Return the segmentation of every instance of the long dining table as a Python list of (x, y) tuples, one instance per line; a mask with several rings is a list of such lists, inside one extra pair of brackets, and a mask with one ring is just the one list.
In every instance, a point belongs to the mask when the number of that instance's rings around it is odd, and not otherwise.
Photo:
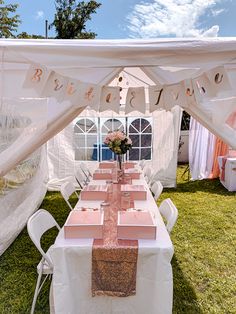
[[(136, 283), (136, 295), (125, 297), (103, 296), (92, 296), (91, 289), (92, 249), (93, 239), (65, 239), (63, 227), (57, 237), (55, 243), (50, 250), (50, 254), (54, 265), (52, 285), (53, 298), (52, 313), (61, 314), (109, 314), (113, 313), (126, 314), (168, 314), (172, 313), (173, 292), (173, 281), (171, 261), (174, 251), (171, 240), (159, 211), (156, 203), (142, 174), (139, 180), (132, 180), (132, 184), (144, 185), (147, 190), (147, 199), (134, 201), (134, 208), (149, 210), (154, 215), (157, 228), (156, 240), (138, 240), (138, 253)], [(79, 200), (75, 207), (79, 208), (84, 207), (99, 208), (102, 201), (95, 201)], [(94, 180), (89, 184), (106, 184), (105, 180)]]

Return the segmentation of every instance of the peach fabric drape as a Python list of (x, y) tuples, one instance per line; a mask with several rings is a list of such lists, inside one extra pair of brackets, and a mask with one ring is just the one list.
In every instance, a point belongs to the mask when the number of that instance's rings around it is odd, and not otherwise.
[(220, 138), (216, 138), (215, 145), (213, 161), (212, 173), (210, 174), (209, 178), (213, 179), (214, 178), (218, 178), (220, 174), (220, 170), (218, 162), (218, 156), (224, 156), (228, 154), (229, 149), (228, 145), (223, 142)]

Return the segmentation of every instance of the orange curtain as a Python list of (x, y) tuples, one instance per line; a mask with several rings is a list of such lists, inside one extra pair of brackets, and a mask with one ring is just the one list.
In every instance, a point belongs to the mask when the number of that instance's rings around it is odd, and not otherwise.
[(223, 142), (220, 138), (216, 138), (214, 153), (213, 162), (212, 172), (209, 177), (209, 178), (213, 179), (214, 178), (218, 178), (220, 174), (220, 171), (218, 161), (218, 156), (223, 156), (228, 154), (229, 149), (228, 145)]

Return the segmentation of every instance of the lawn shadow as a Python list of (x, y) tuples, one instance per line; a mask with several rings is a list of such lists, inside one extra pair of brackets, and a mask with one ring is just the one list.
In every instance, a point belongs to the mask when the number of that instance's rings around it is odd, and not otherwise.
[(175, 255), (174, 255), (172, 259), (173, 276), (174, 280), (173, 279), (174, 284), (173, 301), (173, 314), (201, 314), (203, 313), (199, 306), (196, 294), (193, 288), (189, 282), (185, 277), (180, 266), (178, 261)]

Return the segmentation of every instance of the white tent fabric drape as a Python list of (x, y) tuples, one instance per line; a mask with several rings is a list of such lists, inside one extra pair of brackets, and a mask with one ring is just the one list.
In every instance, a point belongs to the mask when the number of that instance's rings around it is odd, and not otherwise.
[[(151, 166), (153, 170), (153, 181), (160, 180), (165, 187), (176, 187), (176, 174), (178, 151), (179, 135), (180, 123), (182, 114), (182, 110), (177, 106), (167, 113), (165, 110), (156, 111), (151, 114), (148, 113), (142, 114), (135, 112), (129, 114), (129, 116), (148, 117), (153, 117), (153, 125), (152, 140), (153, 144), (152, 161), (148, 162)], [(76, 184), (74, 175), (79, 166), (80, 161), (75, 161), (75, 154), (73, 142), (74, 134), (74, 126), (77, 120), (74, 120), (70, 125), (48, 142), (48, 157), (49, 175), (48, 190), (58, 190), (62, 183), (69, 180), (72, 181)], [(102, 113), (98, 113), (94, 111), (86, 110), (81, 113), (81, 117), (93, 118), (98, 117), (108, 117), (112, 118), (125, 116), (124, 113), (120, 115), (113, 112), (107, 111)], [(97, 161), (87, 161), (87, 165), (92, 169), (95, 169), (97, 165)]]
[(215, 137), (212, 133), (191, 117), (190, 123), (189, 138), (189, 163), (192, 180), (198, 180), (208, 178), (212, 171), (214, 153)]
[[(48, 177), (46, 154), (45, 146), (36, 153), (39, 160), (38, 166), (32, 163), (30, 158), (13, 172), (8, 174), (9, 187), (5, 193), (6, 194), (0, 196), (0, 255), (4, 252), (21, 231), (25, 225), (27, 220), (38, 207), (41, 203), (45, 195), (47, 189), (46, 185)], [(22, 181), (22, 176), (25, 177), (29, 176), (31, 178), (26, 179), (24, 183), (20, 183), (19, 178), (20, 177)], [(36, 171), (33, 167), (37, 167)], [(15, 183), (13, 187), (13, 183)]]

